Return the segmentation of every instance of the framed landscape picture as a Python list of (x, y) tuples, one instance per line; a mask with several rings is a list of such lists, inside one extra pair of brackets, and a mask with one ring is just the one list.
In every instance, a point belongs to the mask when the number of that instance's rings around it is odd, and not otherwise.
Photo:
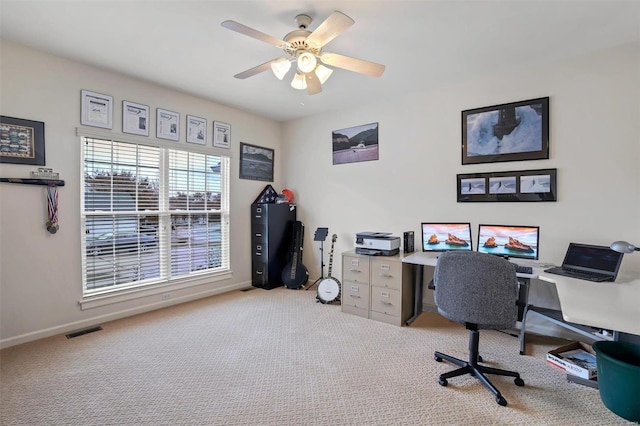
[(333, 165), (374, 160), (379, 160), (378, 129), (378, 122), (332, 131), (332, 140)]
[(239, 179), (255, 180), (273, 182), (274, 166), (274, 150), (272, 149), (240, 142), (240, 172)]
[(471, 164), (543, 159), (549, 159), (549, 97), (540, 98), (462, 111), (462, 164)]

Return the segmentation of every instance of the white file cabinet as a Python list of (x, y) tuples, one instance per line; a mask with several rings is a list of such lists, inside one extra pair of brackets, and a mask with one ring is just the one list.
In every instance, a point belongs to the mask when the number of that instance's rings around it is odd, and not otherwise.
[(388, 256), (373, 256), (359, 255), (352, 251), (343, 253), (342, 311), (399, 326), (403, 325), (412, 314), (413, 306), (413, 293), (412, 289), (410, 265), (401, 263), (402, 255)]
[(370, 290), (370, 274), (369, 269), (370, 261), (370, 257), (356, 254), (352, 251), (343, 253), (342, 264), (342, 284), (341, 299), (342, 311), (367, 318), (369, 318)]

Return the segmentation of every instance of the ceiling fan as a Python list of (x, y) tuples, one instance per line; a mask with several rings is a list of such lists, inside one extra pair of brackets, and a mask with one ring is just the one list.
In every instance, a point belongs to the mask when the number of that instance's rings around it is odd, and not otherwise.
[(302, 90), (306, 89), (310, 96), (322, 92), (322, 86), (332, 73), (332, 69), (323, 65), (327, 65), (380, 78), (385, 69), (384, 65), (335, 53), (323, 52), (323, 47), (348, 28), (355, 23), (353, 19), (339, 11), (335, 11), (312, 32), (307, 29), (312, 20), (310, 16), (301, 13), (294, 18), (299, 29), (290, 32), (281, 40), (232, 20), (227, 20), (221, 23), (223, 27), (270, 44), (283, 50), (286, 56), (272, 60), (237, 74), (233, 77), (240, 79), (244, 79), (265, 71), (271, 68), (278, 79), (282, 80), (291, 67), (292, 62), (296, 62), (296, 73), (291, 83), (292, 88)]

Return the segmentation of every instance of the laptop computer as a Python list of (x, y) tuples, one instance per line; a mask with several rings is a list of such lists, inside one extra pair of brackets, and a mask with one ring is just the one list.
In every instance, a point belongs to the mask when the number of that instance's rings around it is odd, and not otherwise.
[(561, 267), (546, 268), (545, 272), (581, 279), (598, 282), (615, 281), (624, 254), (617, 252), (605, 246), (591, 245), (576, 243), (570, 243)]

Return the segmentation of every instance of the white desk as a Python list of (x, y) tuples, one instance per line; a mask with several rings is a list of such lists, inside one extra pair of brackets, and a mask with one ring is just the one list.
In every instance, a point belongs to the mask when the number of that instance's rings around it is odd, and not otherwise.
[[(543, 268), (533, 266), (533, 274), (517, 274), (518, 278), (528, 281), (535, 279), (555, 284), (561, 309), (562, 318), (567, 322), (632, 334), (640, 335), (640, 274), (621, 273), (615, 282), (593, 282), (546, 273)], [(403, 258), (403, 262), (414, 265), (414, 279), (415, 299), (414, 317), (407, 322), (408, 326), (422, 312), (422, 294), (423, 266), (435, 267), (438, 253), (416, 252)], [(528, 262), (519, 260), (518, 263), (533, 265)], [(524, 341), (521, 336), (521, 353)], [(568, 328), (578, 331), (568, 324)], [(525, 334), (523, 325), (521, 335)], [(546, 315), (541, 312), (535, 312), (542, 315)], [(529, 298), (526, 294), (525, 301)]]
[(640, 335), (640, 274), (623, 273), (619, 275), (615, 282), (593, 282), (546, 273), (542, 270), (539, 274), (538, 279), (555, 284), (560, 302), (563, 318), (567, 321), (597, 327), (604, 329)]
[[(416, 252), (404, 257), (401, 262), (411, 264), (413, 267), (414, 305), (414, 315), (405, 324), (410, 325), (419, 316), (422, 311), (423, 293), (423, 286), (424, 274), (423, 267), (435, 267), (439, 253), (429, 252)], [(529, 280), (533, 278), (537, 278), (537, 274), (543, 269), (534, 267), (533, 264), (524, 261), (520, 263), (533, 266), (533, 274), (522, 274), (518, 273), (517, 277), (526, 281), (527, 289), (524, 302), (526, 303), (526, 298), (528, 295), (528, 290)]]

